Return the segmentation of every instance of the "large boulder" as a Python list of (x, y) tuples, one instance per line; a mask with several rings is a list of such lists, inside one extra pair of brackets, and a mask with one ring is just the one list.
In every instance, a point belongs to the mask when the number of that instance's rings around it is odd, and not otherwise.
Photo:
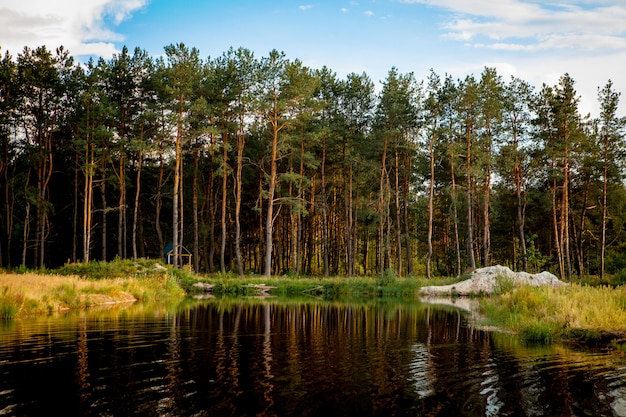
[(514, 286), (527, 285), (539, 287), (548, 285), (557, 286), (567, 285), (561, 281), (554, 275), (546, 271), (536, 274), (531, 274), (524, 272), (514, 272), (509, 268), (501, 265), (497, 265), (474, 270), (469, 279), (450, 285), (421, 287), (420, 294), (431, 296), (452, 295), (468, 296), (471, 295), (492, 294), (497, 290)]

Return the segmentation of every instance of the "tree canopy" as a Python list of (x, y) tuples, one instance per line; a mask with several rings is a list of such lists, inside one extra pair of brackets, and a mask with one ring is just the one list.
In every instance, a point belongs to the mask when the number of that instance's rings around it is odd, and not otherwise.
[(626, 268), (624, 161), (625, 120), (619, 117), (619, 96), (611, 80), (598, 80), (599, 117), (580, 114), (574, 80), (565, 73), (556, 84), (534, 88), (519, 78), (504, 79), (493, 67), (457, 80), (433, 72), (422, 82), (392, 67), (378, 89), (366, 73), (339, 78), (330, 68), (312, 69), (276, 50), (261, 58), (244, 48), (230, 49), (218, 57), (202, 59), (198, 50), (182, 44), (166, 45), (164, 57), (154, 58), (138, 47), (132, 53), (126, 48), (111, 58), (78, 64), (65, 49), (25, 48), (14, 57), (6, 51), (0, 63), (0, 267), (52, 267), (68, 262), (146, 257), (166, 259), (165, 246), (173, 248), (169, 255), (175, 265), (181, 265), (181, 254), (192, 253), (195, 271), (274, 274), (369, 275), (392, 271), (398, 275), (459, 275), (475, 266), (498, 264), (532, 272), (547, 268), (565, 279), (616, 272)]

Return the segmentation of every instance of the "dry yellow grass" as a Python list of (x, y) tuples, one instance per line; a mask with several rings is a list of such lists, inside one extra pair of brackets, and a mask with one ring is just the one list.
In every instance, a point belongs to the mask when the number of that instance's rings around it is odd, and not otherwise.
[(139, 300), (153, 301), (171, 296), (180, 296), (185, 294), (179, 286), (172, 284), (172, 278), (165, 275), (154, 276), (149, 278), (117, 278), (92, 280), (74, 276), (45, 275), (30, 273), (21, 274), (5, 273), (0, 273), (0, 318), (6, 318), (50, 312), (59, 311), (72, 308), (80, 308), (97, 305), (132, 302)]

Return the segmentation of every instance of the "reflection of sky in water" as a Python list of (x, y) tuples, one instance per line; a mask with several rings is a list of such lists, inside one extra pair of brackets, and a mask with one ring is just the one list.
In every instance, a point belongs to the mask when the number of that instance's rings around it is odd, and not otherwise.
[(432, 394), (433, 392), (430, 381), (429, 360), (429, 353), (426, 346), (424, 344), (418, 343), (411, 347), (411, 350), (414, 355), (414, 359), (409, 364), (409, 371), (414, 383), (415, 389), (420, 398), (426, 397)]

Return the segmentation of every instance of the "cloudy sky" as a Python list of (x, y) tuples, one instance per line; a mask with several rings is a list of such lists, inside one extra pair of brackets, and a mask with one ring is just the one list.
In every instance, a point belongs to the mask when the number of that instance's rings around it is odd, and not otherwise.
[(45, 45), (53, 49), (62, 44), (81, 62), (91, 55), (109, 58), (126, 44), (132, 51), (137, 45), (155, 56), (162, 55), (164, 45), (181, 42), (199, 49), (203, 57), (217, 57), (230, 47), (246, 47), (260, 57), (275, 49), (284, 51), (290, 59), (299, 59), (309, 66), (319, 68), (326, 65), (342, 78), (351, 72), (366, 73), (376, 82), (383, 81), (393, 66), (403, 73), (413, 72), (418, 80), (424, 80), (432, 67), (439, 75), (449, 74), (458, 79), (472, 73), (478, 77), (485, 66), (496, 67), (506, 81), (512, 74), (540, 87), (542, 83), (555, 84), (563, 73), (569, 73), (576, 82), (576, 88), (581, 98), (581, 112), (597, 114), (597, 88), (611, 79), (622, 94), (621, 114), (626, 114), (626, 2), (621, 0), (358, 0), (3, 0), (0, 4), (0, 48), (15, 55), (26, 45), (33, 47)]

